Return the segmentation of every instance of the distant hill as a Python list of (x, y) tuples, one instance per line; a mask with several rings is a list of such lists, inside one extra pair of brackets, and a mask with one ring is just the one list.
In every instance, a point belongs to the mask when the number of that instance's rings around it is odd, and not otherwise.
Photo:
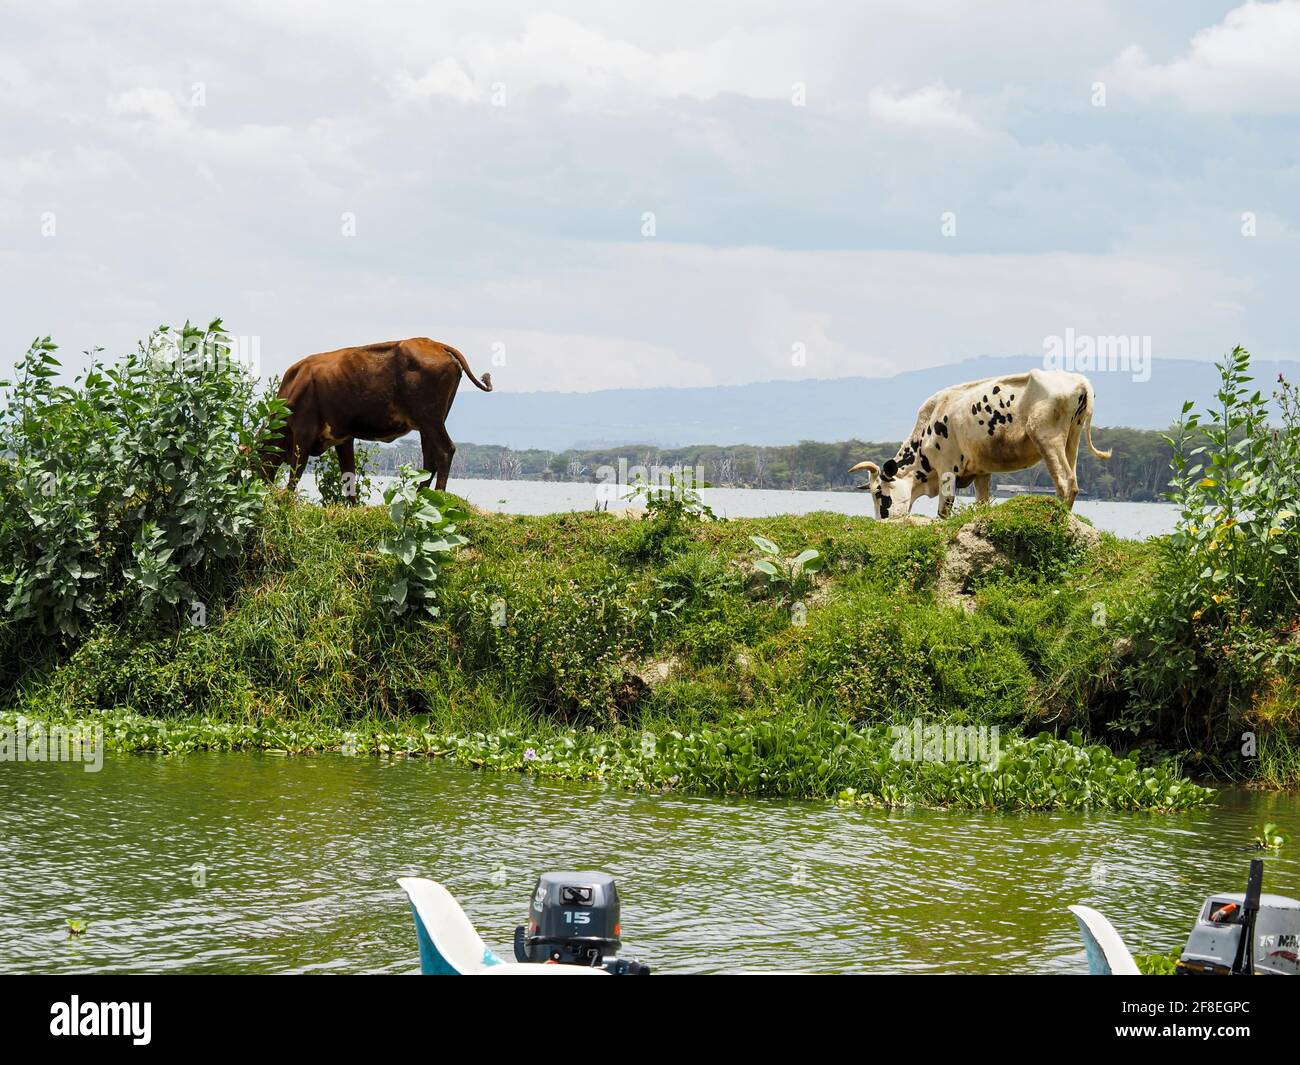
[[(950, 365), (906, 372), (887, 378), (862, 377), (756, 383), (732, 386), (609, 390), (583, 393), (543, 392), (481, 394), (467, 387), (454, 407), (448, 425), (454, 440), (558, 451), (634, 443), (666, 447), (700, 444), (784, 445), (806, 440), (898, 440), (910, 432), (919, 402), (943, 387), (976, 378), (1025, 371), (1041, 364), (1041, 359), (1022, 357), (980, 357)], [(1097, 395), (1096, 425), (1149, 429), (1164, 428), (1178, 417), (1184, 400), (1210, 401), (1217, 389), (1218, 374), (1212, 362), (1153, 358), (1149, 381), (1137, 382), (1128, 373), (1098, 372), (1090, 373)], [(1254, 363), (1254, 376), (1261, 390), (1268, 394), (1279, 372), (1300, 378), (1300, 362), (1261, 361)]]

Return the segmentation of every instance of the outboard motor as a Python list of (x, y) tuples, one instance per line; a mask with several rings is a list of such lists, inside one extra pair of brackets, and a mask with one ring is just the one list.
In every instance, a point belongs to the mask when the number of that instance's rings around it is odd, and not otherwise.
[(1243, 974), (1300, 975), (1300, 901), (1282, 896), (1261, 894), (1263, 862), (1256, 858), (1252, 863), (1246, 893), (1225, 893), (1210, 897), (1203, 907), (1175, 969), (1180, 974)]
[(615, 974), (649, 974), (649, 967), (635, 961), (613, 958), (622, 944), (618, 890), (611, 874), (593, 872), (550, 872), (539, 875), (530, 906), (527, 925), (516, 928), (514, 950), (517, 961), (602, 967)]

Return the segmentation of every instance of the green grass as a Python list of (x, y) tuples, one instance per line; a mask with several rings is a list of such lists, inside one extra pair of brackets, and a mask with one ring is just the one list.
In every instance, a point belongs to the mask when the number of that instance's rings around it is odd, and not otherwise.
[[(59, 644), (0, 626), (0, 707), (39, 720), (97, 717), (119, 729), (119, 750), (173, 750), (193, 746), (307, 750), (340, 747), (346, 734), (388, 738), (361, 748), (456, 754), (475, 764), (492, 763), (479, 746), (498, 742), (511, 760), (528, 745), (545, 752), (578, 747), (566, 771), (647, 787), (833, 797), (850, 788), (865, 801), (1011, 805), (1178, 804), (1203, 801), (1200, 793), (1173, 788), (1180, 754), (1105, 727), (1127, 696), (1118, 642), (1155, 559), (1153, 547), (1103, 536), (1099, 548), (1081, 553), (1065, 535), (1064, 513), (1053, 500), (1024, 499), (926, 524), (878, 523), (829, 513), (648, 528), (653, 524), (595, 512), (532, 517), (474, 514), (460, 526), (470, 543), (454, 555), (439, 578), (440, 617), (393, 619), (378, 598), (393, 578), (393, 561), (378, 550), (389, 523), (382, 509), (273, 502), (222, 603), (209, 604), (206, 627), (135, 619), (102, 624), (80, 642)], [(1027, 772), (1023, 787), (989, 793), (980, 767), (876, 767), (887, 726), (915, 719), (999, 726), (1005, 750), (1018, 750), (1014, 734), (1079, 730), (1081, 744), (1100, 739), (1115, 750), (1110, 793), (1071, 757)], [(975, 588), (976, 611), (937, 605), (932, 592), (946, 546), (965, 523), (980, 521), (1013, 557), (1009, 568)], [(788, 555), (816, 547), (826, 564), (801, 604), (784, 603), (753, 570), (754, 533), (773, 539)], [(664, 754), (649, 769), (627, 756), (647, 731), (697, 753), (688, 770)], [(764, 735), (765, 754), (749, 777), (741, 752)], [(1165, 774), (1151, 793), (1128, 785), (1147, 771)], [(1270, 771), (1281, 780), (1285, 747), (1272, 743)], [(723, 751), (725, 766), (709, 768), (711, 749)], [(805, 763), (831, 758), (825, 773)]]

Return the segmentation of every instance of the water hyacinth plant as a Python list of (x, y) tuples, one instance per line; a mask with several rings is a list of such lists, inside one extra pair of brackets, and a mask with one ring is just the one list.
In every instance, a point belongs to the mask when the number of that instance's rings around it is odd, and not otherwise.
[[(892, 756), (889, 730), (814, 718), (760, 721), (654, 733), (585, 729), (451, 733), (429, 730), (418, 723), (366, 722), (340, 727), (304, 722), (225, 722), (189, 717), (163, 721), (115, 711), (99, 717), (108, 750), (186, 753), (198, 750), (262, 750), (294, 755), (342, 750), (358, 756), (443, 756), (472, 767), (572, 780), (598, 781), (637, 790), (831, 800), (845, 805), (951, 807), (974, 809), (1037, 809), (1171, 810), (1205, 806), (1214, 793), (1181, 777), (1174, 763), (1145, 767), (1102, 746), (1087, 746), (1045, 736), (1004, 738), (996, 762), (901, 760)], [(13, 724), (15, 715), (0, 713), (0, 726)]]
[(1253, 841), (1254, 849), (1261, 849), (1280, 850), (1286, 841), (1286, 837), (1277, 824), (1270, 822), (1264, 825)]

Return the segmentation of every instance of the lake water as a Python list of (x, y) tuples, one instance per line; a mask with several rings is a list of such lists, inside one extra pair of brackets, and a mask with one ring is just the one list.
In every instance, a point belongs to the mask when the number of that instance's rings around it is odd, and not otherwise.
[[(448, 489), (484, 510), (516, 514), (542, 514), (593, 509), (599, 504), (615, 510), (627, 506), (625, 489), (622, 498), (612, 493), (607, 486), (593, 483), (462, 479), (450, 479)], [(824, 511), (874, 518), (872, 500), (867, 492), (838, 492), (711, 488), (700, 490), (701, 497), (720, 517), (755, 518), (783, 514), (802, 514)], [(1133, 503), (1079, 500), (1074, 509), (1100, 529), (1125, 538), (1140, 539), (1173, 531), (1178, 508), (1166, 503)], [(938, 508), (936, 498), (919, 500), (913, 513), (933, 516)], [(376, 477), (369, 502), (382, 502), (382, 489), (389, 479)], [(304, 492), (314, 496), (314, 485), (308, 476), (303, 481)], [(958, 505), (970, 505), (971, 499), (958, 499)]]
[[(0, 970), (14, 972), (417, 972), (417, 942), (398, 876), (423, 875), (442, 881), (457, 896), (490, 945), (508, 955), (538, 871), (576, 867), (605, 869), (619, 878), (626, 955), (647, 961), (659, 972), (774, 970), (817, 972), (982, 973), (1085, 972), (1086, 963), (1069, 903), (1089, 903), (1108, 915), (1134, 951), (1166, 951), (1184, 943), (1200, 904), (1211, 892), (1244, 888), (1251, 836), (1268, 820), (1300, 840), (1300, 796), (1226, 791), (1214, 809), (1181, 814), (892, 812), (840, 808), (829, 804), (646, 795), (469, 770), (441, 761), (210, 753), (181, 757), (109, 756), (98, 774), (74, 764), (0, 763)], [(1265, 890), (1300, 898), (1300, 856), (1292, 843), (1266, 861)], [(68, 918), (90, 922), (84, 935), (68, 938)]]

